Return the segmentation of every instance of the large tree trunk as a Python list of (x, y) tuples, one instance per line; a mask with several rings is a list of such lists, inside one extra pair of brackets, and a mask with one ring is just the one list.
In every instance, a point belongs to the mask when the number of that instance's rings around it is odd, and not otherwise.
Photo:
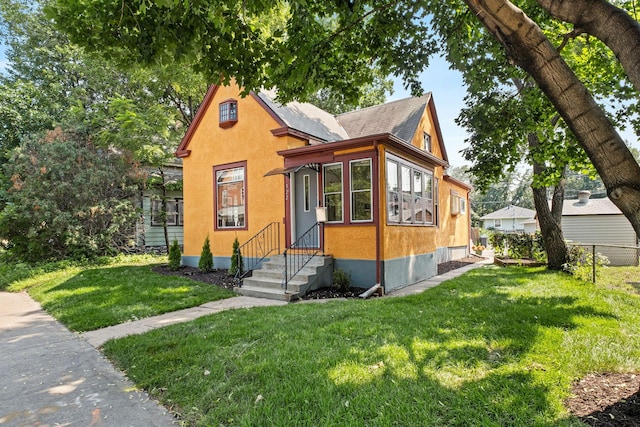
[(607, 188), (609, 196), (631, 222), (636, 234), (640, 236), (640, 167), (629, 150), (604, 113), (584, 86), (560, 56), (558, 52), (544, 35), (539, 27), (522, 11), (506, 0), (464, 0), (470, 9), (474, 12), (483, 24), (503, 46), (511, 59), (533, 77), (537, 84), (550, 100), (572, 131), (591, 160)]
[[(550, 208), (547, 197), (547, 187), (532, 187), (534, 203), (540, 228), (544, 243), (545, 250), (547, 254), (548, 268), (554, 270), (561, 270), (568, 259), (568, 253), (561, 226), (562, 212), (565, 189), (565, 177), (566, 167), (564, 168), (560, 181), (555, 185)], [(545, 168), (543, 164), (533, 161), (533, 168), (534, 175), (539, 175), (543, 173)], [(528, 139), (529, 145), (532, 149), (539, 144), (536, 134), (529, 134)]]
[(536, 0), (540, 5), (553, 16), (560, 20), (574, 24), (576, 31), (584, 32), (598, 38), (614, 52), (636, 90), (640, 92), (640, 24), (630, 16), (628, 12), (604, 0)]

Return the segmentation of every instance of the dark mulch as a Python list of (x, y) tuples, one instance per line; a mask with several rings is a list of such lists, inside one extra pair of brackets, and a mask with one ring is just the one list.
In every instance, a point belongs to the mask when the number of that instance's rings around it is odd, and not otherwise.
[(153, 268), (154, 272), (165, 275), (179, 276), (221, 287), (227, 289), (233, 289), (237, 284), (233, 276), (229, 275), (227, 270), (220, 269), (216, 269), (210, 272), (205, 273), (194, 267), (190, 267), (182, 266), (179, 270), (175, 271), (170, 270), (167, 265), (160, 265)]
[(474, 255), (470, 255), (469, 257), (459, 259), (439, 264), (438, 267), (438, 275), (440, 275), (459, 268), (463, 267), (467, 265), (476, 263), (481, 261), (485, 259), (485, 258), (478, 256)]
[(571, 413), (579, 417), (585, 424), (595, 427), (625, 427), (640, 426), (640, 373), (606, 373), (602, 374), (589, 374), (575, 384), (572, 390), (572, 397), (564, 402)]
[[(572, 397), (565, 402), (568, 409), (571, 413), (578, 417), (586, 424), (593, 427), (635, 427), (640, 426), (640, 373), (619, 374), (613, 373), (588, 375), (573, 386)], [(237, 285), (233, 277), (225, 270), (216, 270), (205, 274), (195, 267), (182, 267), (177, 271), (172, 271), (168, 269), (167, 265), (155, 266), (154, 271), (160, 274), (181, 276), (229, 289)], [(322, 288), (308, 293), (303, 299), (357, 298), (366, 288), (350, 288), (346, 293), (330, 288)], [(448, 262), (438, 265), (438, 274), (442, 274), (482, 260), (483, 257), (473, 256)]]

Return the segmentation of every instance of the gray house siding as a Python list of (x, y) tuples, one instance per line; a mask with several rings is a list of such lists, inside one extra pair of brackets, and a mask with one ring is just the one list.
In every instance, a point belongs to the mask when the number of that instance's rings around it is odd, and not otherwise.
[[(636, 246), (637, 242), (636, 235), (629, 221), (621, 214), (614, 214), (610, 215), (588, 215), (562, 216), (562, 228), (565, 239), (574, 243), (597, 243), (613, 245)], [(632, 249), (610, 248), (601, 246), (596, 248), (596, 251), (608, 257), (611, 265), (637, 265), (637, 251)]]
[[(156, 196), (150, 193), (145, 193), (142, 198), (142, 206), (143, 215), (138, 226), (137, 239), (137, 245), (140, 247), (148, 247), (165, 246), (164, 229), (162, 225), (152, 225), (152, 201)], [(175, 238), (182, 247), (183, 244), (183, 225), (171, 225), (167, 227), (169, 240), (170, 245)], [(182, 192), (169, 192), (168, 196), (170, 201), (175, 201), (182, 200)]]

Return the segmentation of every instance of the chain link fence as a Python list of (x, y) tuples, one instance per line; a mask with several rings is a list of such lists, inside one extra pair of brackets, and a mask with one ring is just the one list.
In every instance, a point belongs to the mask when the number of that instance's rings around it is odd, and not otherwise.
[(586, 280), (588, 279), (595, 283), (597, 280), (607, 282), (613, 276), (623, 276), (627, 278), (629, 283), (640, 283), (640, 246), (632, 246), (616, 245), (596, 243), (572, 243), (568, 244), (570, 256), (570, 266), (577, 275)]

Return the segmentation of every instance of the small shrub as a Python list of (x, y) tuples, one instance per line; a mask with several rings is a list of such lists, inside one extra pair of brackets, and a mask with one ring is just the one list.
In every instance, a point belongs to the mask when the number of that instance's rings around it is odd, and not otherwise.
[(243, 269), (243, 260), (242, 255), (239, 248), (240, 246), (237, 236), (233, 242), (232, 251), (231, 262), (231, 266), (229, 270), (229, 275), (235, 275), (238, 273), (242, 273)]
[(168, 266), (171, 271), (175, 271), (179, 270), (181, 263), (181, 252), (179, 244), (177, 240), (178, 239), (174, 239), (169, 249), (168, 262)]
[(333, 273), (332, 287), (337, 290), (343, 292), (348, 291), (351, 285), (351, 279), (350, 275), (341, 269), (336, 269)]
[(213, 256), (210, 247), (210, 242), (208, 234), (204, 242), (198, 264), (198, 268), (203, 272), (209, 272), (213, 270), (214, 265), (213, 260)]
[[(563, 270), (571, 274), (578, 279), (585, 281), (593, 281), (593, 254), (582, 247), (578, 246), (572, 246), (569, 251), (568, 256), (568, 262), (563, 265)], [(600, 275), (601, 271), (609, 264), (609, 258), (600, 253), (596, 253), (596, 276)]]
[(546, 258), (541, 232), (537, 232), (533, 234), (523, 233), (502, 233), (496, 232), (490, 238), (491, 243), (495, 250), (496, 256), (502, 256), (506, 253), (509, 258), (518, 259), (533, 259), (544, 262)]

